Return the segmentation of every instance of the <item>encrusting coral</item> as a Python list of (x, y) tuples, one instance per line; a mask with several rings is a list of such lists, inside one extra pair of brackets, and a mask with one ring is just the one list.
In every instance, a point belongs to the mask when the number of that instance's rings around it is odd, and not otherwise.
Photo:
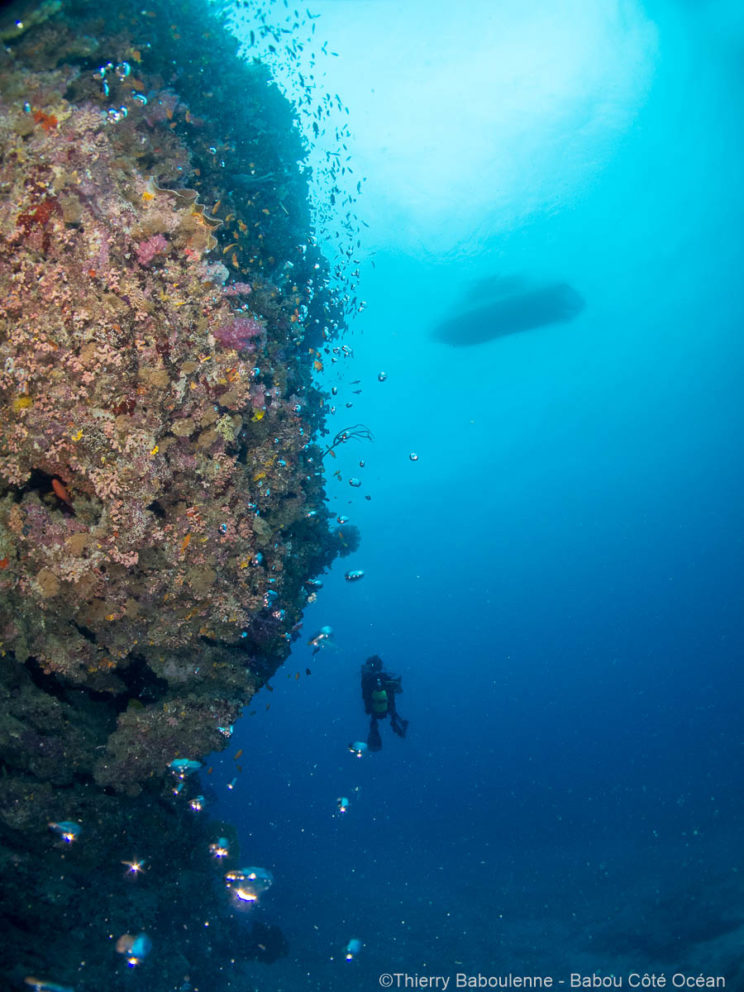
[[(225, 730), (288, 654), (311, 588), (307, 583), (341, 550), (325, 511), (320, 451), (312, 440), (323, 423), (323, 400), (311, 381), (314, 357), (342, 324), (323, 258), (313, 244), (299, 139), (289, 110), (261, 67), (238, 59), (235, 44), (202, 3), (162, 3), (147, 17), (129, 0), (114, 3), (105, 24), (90, 1), (51, 6), (0, 52), (0, 644), (5, 715), (0, 725), (4, 776), (0, 781), (0, 832), (11, 832), (20, 864), (26, 856), (18, 829), (52, 845), (47, 820), (66, 820), (52, 789), (69, 788), (67, 803), (81, 819), (150, 815), (137, 798), (171, 794), (167, 766), (178, 756), (199, 757), (226, 745)], [(231, 67), (231, 85), (204, 92), (204, 73), (214, 64)], [(206, 55), (190, 37), (207, 19), (211, 48)], [(247, 183), (251, 175), (280, 177), (281, 182)], [(172, 26), (193, 17), (191, 35)]]
[[(190, 679), (180, 679), (174, 692), (214, 701), (214, 732), (198, 734), (200, 752), (221, 745), (217, 726), (232, 717), (256, 685), (249, 673), (255, 619), (274, 618), (277, 640), (288, 640), (304, 603), (301, 583), (286, 581), (286, 565), (295, 550), (292, 528), (308, 528), (308, 511), (317, 507), (318, 487), (307, 483), (312, 466), (311, 426), (303, 415), (302, 382), (290, 389), (266, 340), (271, 336), (286, 348), (286, 328), (295, 303), (257, 272), (262, 288), (247, 295), (247, 310), (225, 282), (227, 270), (212, 263), (219, 221), (207, 214), (191, 187), (162, 188), (126, 150), (138, 147), (138, 135), (159, 126), (136, 100), (126, 118), (113, 122), (92, 103), (73, 104), (63, 95), (80, 86), (81, 69), (67, 67), (46, 73), (22, 72), (25, 102), (2, 100), (0, 122), (4, 148), (0, 179), (6, 194), (0, 207), (0, 475), (6, 486), (0, 505), (0, 539), (8, 561), (0, 576), (3, 643), (23, 660), (31, 656), (46, 675), (114, 695), (126, 692), (126, 672), (134, 660), (158, 673), (167, 655), (180, 650), (190, 656)], [(131, 786), (145, 775), (162, 772), (164, 755), (153, 749), (151, 761), (117, 767), (113, 754), (103, 756), (96, 775), (101, 784)], [(274, 306), (263, 316), (252, 311), (267, 296)], [(6, 64), (4, 92), (19, 86)], [(233, 667), (249, 669), (238, 691)], [(187, 148), (178, 148), (178, 163), (188, 162)], [(193, 178), (182, 164), (182, 181)]]

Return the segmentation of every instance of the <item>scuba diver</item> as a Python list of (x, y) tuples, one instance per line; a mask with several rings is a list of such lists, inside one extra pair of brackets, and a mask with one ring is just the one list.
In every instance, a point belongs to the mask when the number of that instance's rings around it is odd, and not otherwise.
[(401, 718), (397, 711), (395, 697), (402, 691), (401, 678), (384, 671), (381, 657), (374, 655), (366, 660), (361, 670), (361, 688), (365, 711), (371, 717), (367, 744), (369, 752), (382, 750), (382, 743), (377, 723), (389, 715), (393, 732), (400, 737), (405, 737), (408, 725), (408, 721)]

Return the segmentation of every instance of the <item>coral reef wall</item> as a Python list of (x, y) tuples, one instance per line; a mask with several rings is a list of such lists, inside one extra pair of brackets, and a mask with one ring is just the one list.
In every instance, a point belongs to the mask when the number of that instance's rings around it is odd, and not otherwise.
[[(108, 4), (45, 2), (13, 5), (0, 19), (0, 556), (1, 920), (17, 951), (0, 973), (18, 986), (31, 970), (81, 989), (119, 986), (121, 963), (111, 943), (120, 930), (147, 931), (159, 957), (146, 988), (165, 989), (197, 972), (219, 990), (214, 941), (204, 948), (204, 919), (222, 917), (223, 936), (244, 925), (230, 915), (208, 850), (216, 832), (190, 809), (197, 780), (168, 771), (174, 759), (197, 759), (224, 746), (240, 710), (286, 658), (315, 576), (330, 563), (338, 547), (325, 509), (320, 451), (312, 441), (323, 426), (323, 397), (311, 384), (314, 356), (342, 327), (343, 317), (312, 235), (303, 144), (289, 107), (261, 64), (242, 59), (215, 8), (201, 2), (160, 2), (150, 9), (122, 0)], [(71, 844), (48, 826), (67, 821), (82, 826)], [(134, 881), (123, 861), (146, 858), (149, 871)], [(272, 943), (241, 934), (246, 958)], [(190, 923), (187, 897), (198, 893), (199, 923)], [(196, 926), (201, 941), (184, 938)]]

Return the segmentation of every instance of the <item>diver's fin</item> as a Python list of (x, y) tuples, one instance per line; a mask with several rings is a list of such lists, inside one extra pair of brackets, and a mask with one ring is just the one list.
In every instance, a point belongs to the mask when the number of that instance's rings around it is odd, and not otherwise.
[(368, 750), (371, 752), (376, 752), (382, 750), (382, 742), (378, 727), (377, 720), (373, 719), (370, 722), (369, 734), (367, 740)]

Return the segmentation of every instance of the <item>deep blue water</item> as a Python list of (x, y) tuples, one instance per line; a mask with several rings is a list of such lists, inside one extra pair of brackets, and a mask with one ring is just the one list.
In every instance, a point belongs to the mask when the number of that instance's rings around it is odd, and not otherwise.
[[(291, 956), (250, 976), (257, 988), (374, 989), (382, 972), (520, 974), (684, 972), (727, 976), (728, 988), (744, 987), (739, 952), (744, 916), (741, 843), (744, 740), (742, 736), (742, 438), (744, 147), (744, 26), (734, 4), (700, 3), (612, 4), (620, 26), (637, 17), (652, 40), (642, 52), (646, 87), (611, 135), (566, 114), (570, 133), (537, 151), (544, 190), (489, 188), (489, 173), (477, 175), (483, 225), (459, 228), (451, 219), (466, 214), (444, 188), (427, 213), (376, 211), (375, 169), (391, 168), (381, 137), (377, 167), (369, 134), (362, 155), (371, 194), (357, 208), (369, 224), (361, 290), (369, 305), (346, 340), (355, 356), (332, 366), (326, 384), (340, 386), (331, 432), (361, 421), (376, 437), (343, 446), (328, 467), (330, 506), (362, 529), (360, 551), (336, 563), (307, 618), (291, 659), (236, 729), (233, 747), (215, 761), (216, 812), (240, 823), (243, 863), (270, 866), (277, 880), (256, 912), (284, 927)], [(587, 300), (576, 319), (458, 349), (432, 340), (431, 332), (475, 281), (495, 274), (566, 280)], [(357, 761), (345, 745), (367, 734), (359, 690), (359, 665), (373, 652), (404, 677), (399, 709), (411, 724), (404, 742), (382, 727), (383, 751)], [(371, 6), (326, 1), (326, 16), (353, 38)], [(334, 642), (313, 658), (306, 640), (324, 623), (334, 627)], [(365, 942), (357, 961), (344, 962), (342, 949), (352, 936)], [(235, 790), (227, 791), (238, 747), (246, 749)], [(347, 568), (365, 569), (362, 582), (344, 582)], [(336, 798), (350, 797), (348, 813), (336, 815)], [(384, 78), (395, 66), (362, 66)]]

